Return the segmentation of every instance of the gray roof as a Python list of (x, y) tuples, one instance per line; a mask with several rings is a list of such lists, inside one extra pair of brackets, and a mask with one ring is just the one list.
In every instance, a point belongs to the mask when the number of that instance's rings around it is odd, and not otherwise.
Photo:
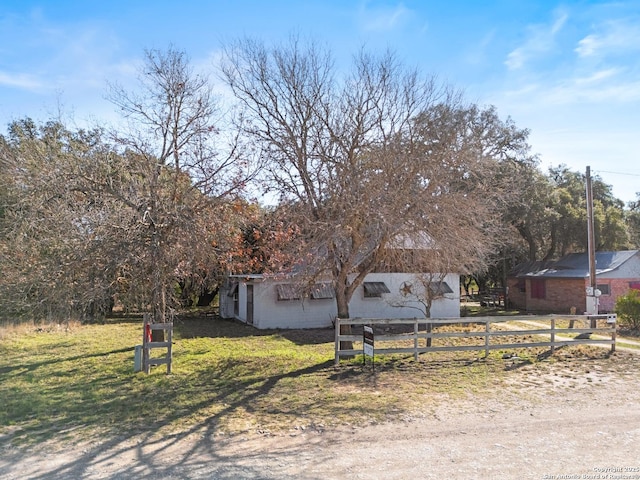
[[(589, 261), (587, 253), (572, 253), (554, 262), (530, 262), (519, 266), (514, 270), (513, 275), (517, 277), (574, 278), (583, 278), (589, 276)], [(640, 252), (639, 250), (624, 250), (626, 251), (602, 252), (596, 252), (596, 274), (599, 274), (612, 271), (618, 268), (631, 258)]]

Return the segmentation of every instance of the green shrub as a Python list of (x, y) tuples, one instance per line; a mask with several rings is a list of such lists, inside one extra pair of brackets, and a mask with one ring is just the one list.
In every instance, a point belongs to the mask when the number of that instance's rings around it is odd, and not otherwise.
[(615, 308), (615, 312), (618, 316), (620, 325), (626, 327), (638, 330), (640, 327), (640, 293), (636, 290), (630, 290), (626, 295), (618, 297)]

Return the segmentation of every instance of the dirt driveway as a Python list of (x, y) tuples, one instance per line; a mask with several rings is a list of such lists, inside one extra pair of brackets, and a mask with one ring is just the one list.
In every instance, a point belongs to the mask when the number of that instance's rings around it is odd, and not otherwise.
[(206, 433), (212, 430), (203, 428), (171, 437), (155, 438), (123, 435), (92, 445), (61, 445), (53, 443), (28, 449), (12, 446), (8, 439), (0, 439), (0, 478), (11, 479), (147, 479), (187, 478), (218, 479), (556, 479), (566, 478), (640, 479), (640, 355), (618, 353), (610, 359), (552, 364), (535, 370), (512, 359), (504, 368), (514, 368), (507, 386), (481, 398), (437, 399), (421, 411), (388, 424), (369, 425), (365, 417), (358, 424), (326, 429), (321, 425), (294, 428), (276, 435), (252, 432), (234, 436)]

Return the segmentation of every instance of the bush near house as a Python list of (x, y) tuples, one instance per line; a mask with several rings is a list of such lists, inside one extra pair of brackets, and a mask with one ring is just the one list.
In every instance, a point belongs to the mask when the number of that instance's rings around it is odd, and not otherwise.
[(626, 295), (618, 297), (615, 307), (615, 312), (619, 318), (619, 323), (623, 326), (636, 330), (640, 330), (640, 293), (636, 290), (630, 290)]

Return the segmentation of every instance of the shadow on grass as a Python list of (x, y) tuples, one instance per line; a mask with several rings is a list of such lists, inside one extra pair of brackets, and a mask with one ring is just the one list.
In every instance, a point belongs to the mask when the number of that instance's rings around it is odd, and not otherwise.
[(531, 360), (527, 359), (519, 359), (515, 357), (506, 361), (508, 361), (512, 362), (504, 367), (505, 371), (512, 371), (516, 370), (532, 365), (533, 363)]
[(212, 338), (238, 338), (268, 336), (278, 335), (298, 345), (313, 345), (334, 342), (334, 328), (314, 329), (268, 329), (262, 330), (233, 319), (223, 319), (219, 317), (208, 316), (206, 317), (192, 317), (180, 318), (174, 322), (174, 332), (178, 338), (186, 339), (207, 337)]
[[(66, 478), (88, 478), (94, 471), (106, 468), (113, 473), (99, 478), (190, 478), (204, 468), (208, 473), (202, 478), (288, 478), (281, 474), (268, 475), (262, 470), (245, 465), (248, 455), (263, 460), (264, 453), (243, 452), (243, 465), (239, 465), (236, 456), (221, 453), (221, 448), (229, 440), (219, 432), (220, 422), (228, 415), (241, 409), (252, 412), (255, 403), (269, 396), (280, 382), (309, 375), (322, 374), (332, 369), (332, 362), (328, 361), (267, 377), (261, 377), (256, 366), (242, 360), (230, 359), (218, 364), (215, 371), (202, 371), (190, 378), (179, 380), (177, 376), (162, 378), (152, 375), (141, 379), (150, 383), (142, 396), (121, 398), (128, 379), (122, 382), (109, 398), (104, 398), (101, 405), (84, 404), (84, 408), (66, 421), (60, 434), (79, 428), (95, 426), (100, 435), (58, 465), (54, 461), (40, 467), (45, 469), (27, 476), (33, 479)], [(51, 440), (56, 433), (55, 421), (43, 419), (37, 426), (23, 428), (13, 433), (13, 437), (27, 437), (36, 443)], [(10, 477), (26, 473), (13, 470), (12, 465), (20, 465), (24, 457), (39, 448), (12, 447), (0, 462), (0, 477)], [(199, 411), (207, 411), (214, 405), (224, 406), (190, 427), (173, 434), (170, 425)], [(66, 392), (72, 396), (80, 389), (91, 389), (90, 385), (59, 386), (60, 392), (51, 392), (53, 396)], [(293, 426), (299, 412), (284, 405), (271, 413), (290, 415)], [(124, 406), (135, 414), (130, 418), (122, 418)], [(107, 387), (105, 379), (100, 379), (101, 388)], [(168, 409), (154, 408), (154, 405), (173, 407)], [(157, 435), (166, 429), (167, 435)]]
[(187, 317), (174, 320), (174, 335), (178, 338), (186, 339), (207, 337), (212, 338), (239, 338), (263, 336), (269, 336), (274, 334), (275, 330), (260, 330), (248, 325), (233, 319), (222, 319), (219, 317)]
[(622, 336), (634, 338), (640, 338), (640, 329), (638, 328), (630, 328), (622, 327), (623, 326), (619, 327), (619, 334)]
[[(293, 426), (300, 422), (300, 415), (315, 408), (323, 408), (323, 415), (338, 407), (342, 412), (362, 419), (377, 412), (381, 406), (364, 401), (332, 405), (339, 390), (331, 387), (366, 386), (377, 379), (358, 362), (344, 362), (336, 369), (331, 360), (287, 364), (278, 371), (279, 358), (267, 356), (223, 357), (192, 356), (191, 373), (166, 376), (158, 369), (148, 375), (132, 373), (131, 347), (83, 356), (72, 356), (28, 364), (50, 368), (17, 385), (3, 403), (10, 408), (10, 426), (2, 425), (3, 457), (0, 461), (0, 477), (57, 478), (88, 478), (93, 475), (106, 478), (287, 478), (278, 465), (286, 464), (287, 451), (282, 449), (271, 452), (248, 450), (225, 451), (229, 436), (220, 434), (227, 420), (242, 412), (256, 413), (252, 419), (275, 414)], [(278, 334), (296, 343), (309, 341), (302, 331), (262, 331), (232, 321), (213, 321), (207, 318), (178, 321), (175, 325), (178, 338), (219, 337), (237, 338)], [(466, 373), (481, 362), (464, 357), (446, 359), (441, 354), (425, 356), (419, 363), (406, 358), (391, 358), (376, 364), (376, 375), (398, 371), (418, 374), (441, 383), (449, 371)], [(19, 469), (28, 455), (43, 452), (41, 447), (57, 440), (69, 442), (73, 440), (73, 432), (87, 432), (93, 434), (85, 444), (59, 462), (49, 461), (38, 470), (27, 474)], [(251, 465), (251, 460), (263, 460), (265, 455), (272, 459), (274, 467), (267, 472)], [(65, 361), (93, 359), (105, 361), (97, 366), (83, 362), (67, 367)], [(316, 394), (315, 384), (322, 384), (329, 394)], [(175, 360), (179, 364), (182, 355), (178, 341)], [(499, 362), (492, 362), (486, 372), (503, 365)], [(80, 375), (82, 369), (90, 369), (91, 375)], [(34, 446), (21, 448), (20, 443)], [(368, 390), (360, 388), (361, 396)]]
[(0, 367), (0, 375), (5, 375), (10, 374), (13, 372), (19, 372), (19, 374), (26, 373), (45, 366), (66, 362), (105, 357), (110, 355), (134, 351), (134, 347), (128, 347), (124, 348), (118, 349), (103, 352), (88, 354), (77, 355), (68, 357), (62, 357), (30, 363), (16, 363), (10, 366)]

